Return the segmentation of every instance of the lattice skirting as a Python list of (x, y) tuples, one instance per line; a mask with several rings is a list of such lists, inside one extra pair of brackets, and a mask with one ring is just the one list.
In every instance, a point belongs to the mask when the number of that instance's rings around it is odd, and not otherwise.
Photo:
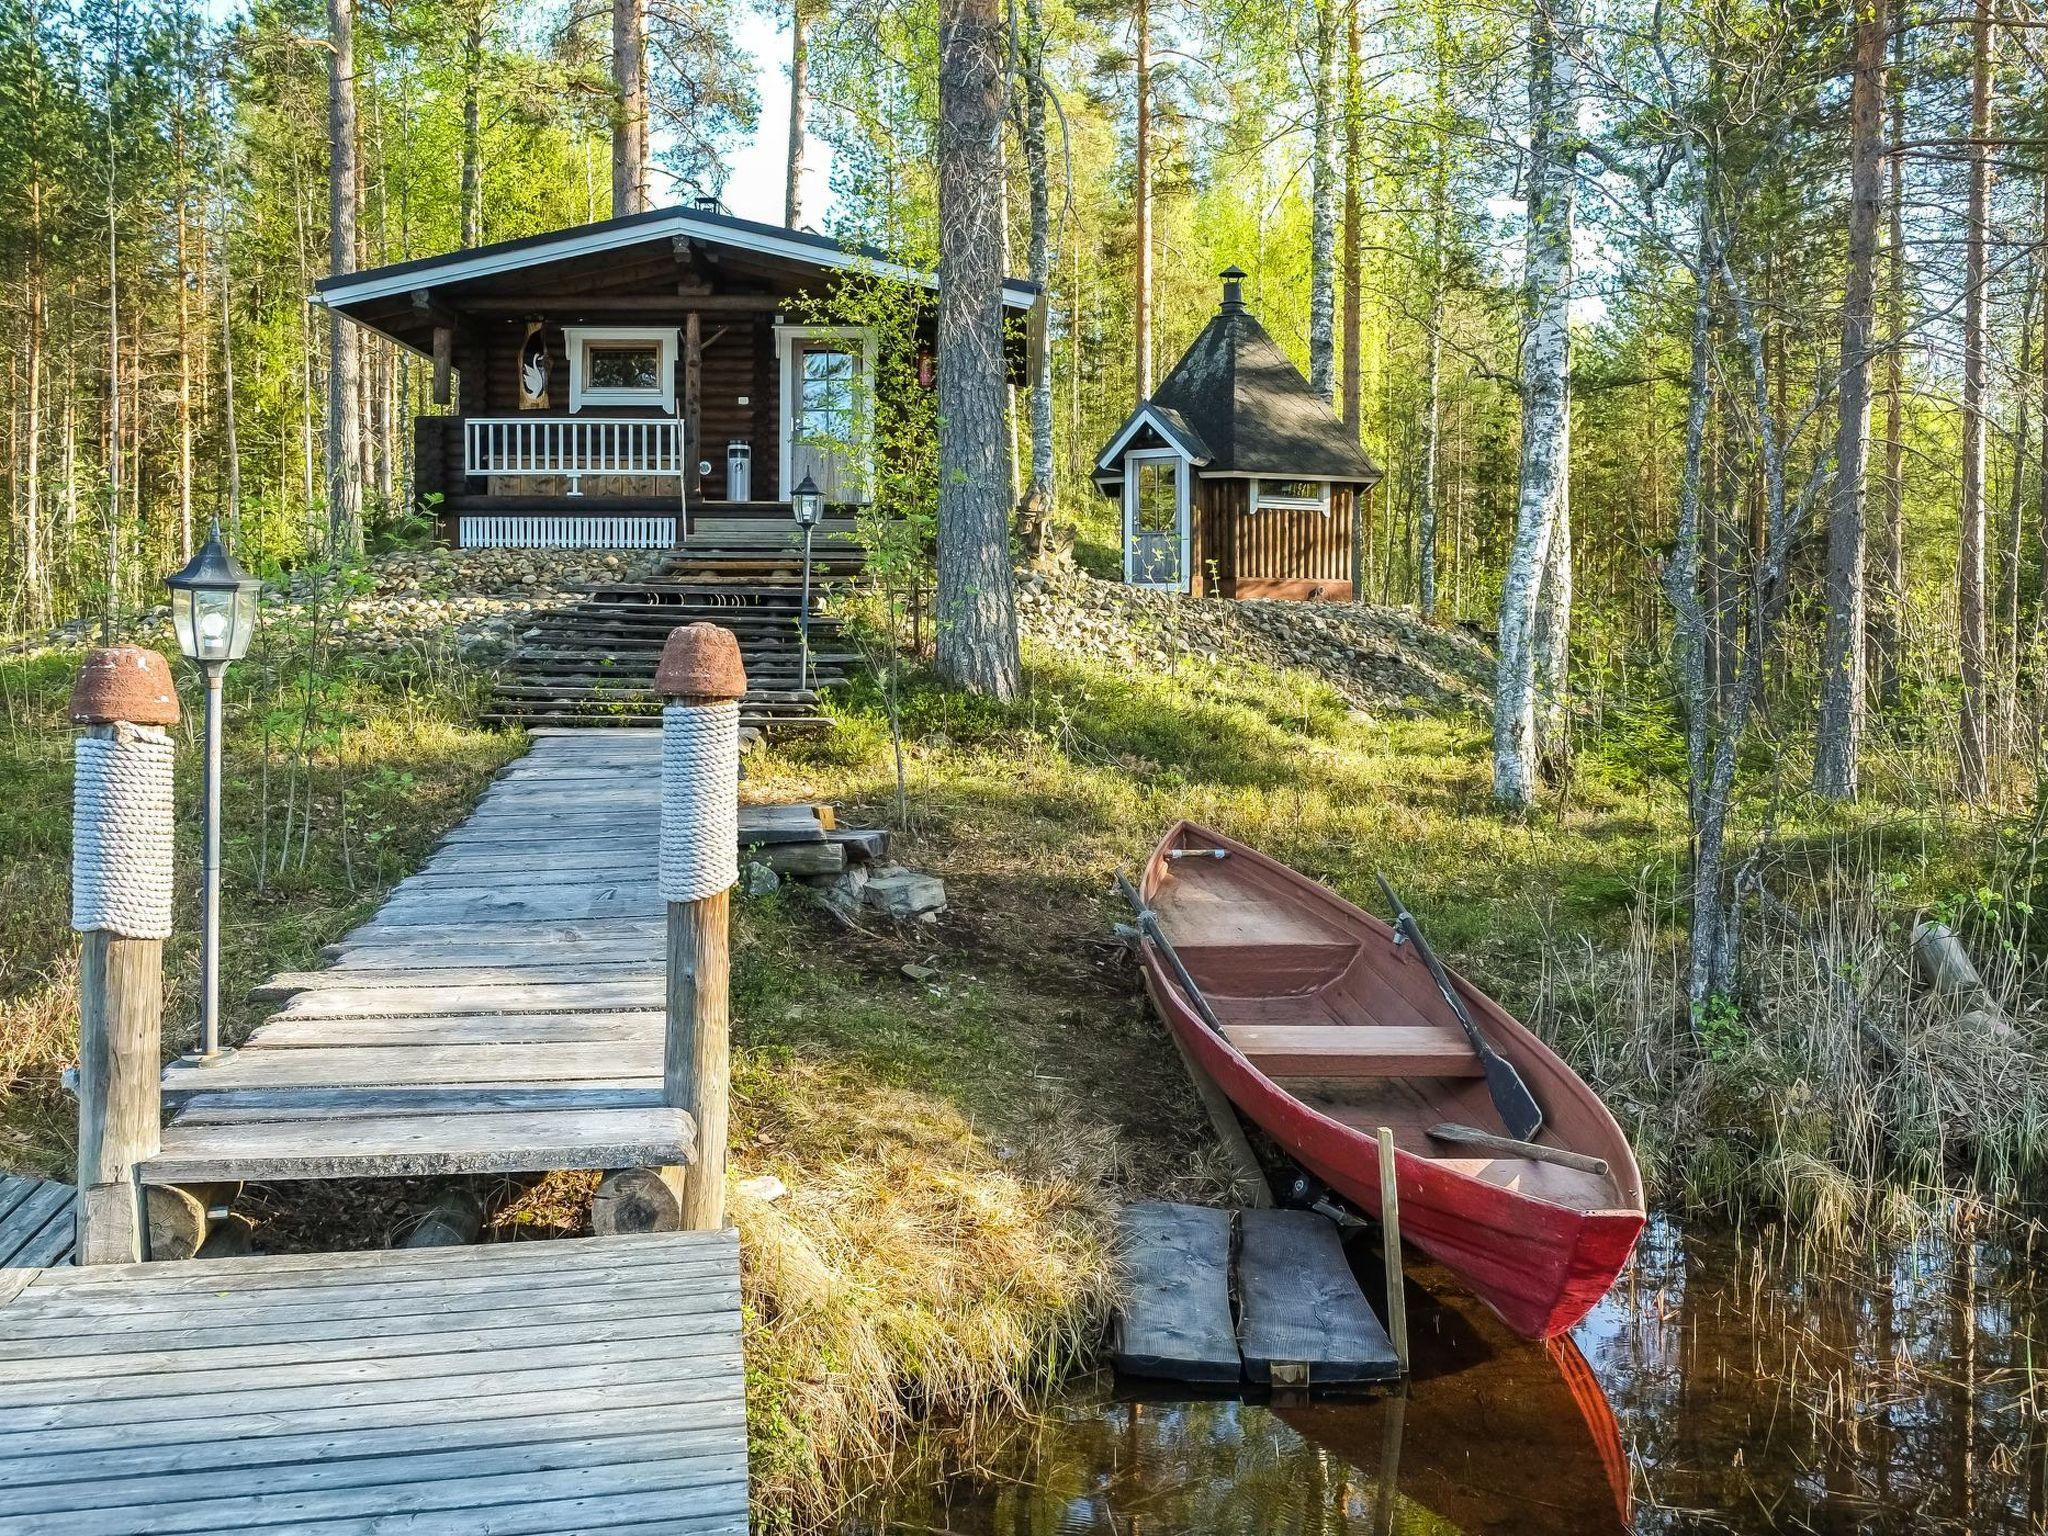
[(461, 516), (457, 531), (460, 548), (602, 549), (666, 549), (679, 547), (675, 516)]

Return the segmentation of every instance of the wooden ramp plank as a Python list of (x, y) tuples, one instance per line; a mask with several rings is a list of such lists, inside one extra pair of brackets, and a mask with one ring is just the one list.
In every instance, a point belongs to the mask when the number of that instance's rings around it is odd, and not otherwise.
[(1349, 1267), (1334, 1223), (1316, 1212), (1272, 1209), (1242, 1211), (1237, 1273), (1241, 1308), (1238, 1342), (1248, 1375), (1262, 1384), (1309, 1386), (1387, 1380), (1399, 1376), (1399, 1364), (1390, 1339), (1370, 1307)]
[(0, 1175), (0, 1268), (43, 1268), (70, 1260), (75, 1238), (75, 1189), (72, 1185), (11, 1175)]
[(1118, 1252), (1124, 1278), (1113, 1351), (1117, 1368), (1131, 1374), (1198, 1382), (1235, 1383), (1241, 1378), (1240, 1358), (1231, 1316), (1229, 1281), (1231, 1237), (1230, 1212), (1219, 1209), (1162, 1202), (1145, 1202), (1124, 1207), (1118, 1221)]
[[(139, 1536), (146, 1532), (463, 1532), (522, 1536), (642, 1528), (699, 1536), (746, 1531), (747, 1476), (737, 1237), (725, 1231), (523, 1243), (418, 1253), (395, 1251), (45, 1271), (0, 1310), (9, 1364), (0, 1364), (0, 1536)], [(401, 1299), (380, 1308), (377, 1291), (394, 1286)], [(612, 1284), (611, 1270), (623, 1262), (632, 1279)]]
[(161, 1151), (141, 1165), (144, 1182), (160, 1184), (224, 1181), (456, 1175), (682, 1165), (694, 1158), (694, 1129), (687, 1111), (662, 1107), (559, 1112), (537, 1117), (522, 1113), (298, 1119), (230, 1125), (174, 1124), (165, 1129)]

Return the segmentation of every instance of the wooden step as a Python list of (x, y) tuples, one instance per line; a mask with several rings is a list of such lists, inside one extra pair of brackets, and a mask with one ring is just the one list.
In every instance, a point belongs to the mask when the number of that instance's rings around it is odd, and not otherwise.
[(147, 1184), (486, 1174), (680, 1165), (694, 1158), (694, 1128), (687, 1112), (662, 1106), (601, 1109), (416, 1115), (376, 1113), (219, 1124), (175, 1122), (164, 1129), (162, 1150), (142, 1165), (140, 1176)]

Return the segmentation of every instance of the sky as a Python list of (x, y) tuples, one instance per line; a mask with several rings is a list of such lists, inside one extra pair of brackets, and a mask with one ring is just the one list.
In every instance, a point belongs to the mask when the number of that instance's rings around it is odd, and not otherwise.
[[(735, 215), (772, 224), (781, 224), (784, 206), (784, 166), (789, 122), (788, 35), (773, 19), (752, 5), (736, 8), (735, 40), (754, 57), (760, 108), (759, 126), (753, 141), (733, 155), (723, 195), (727, 208)], [(803, 223), (822, 230), (829, 206), (830, 147), (812, 137), (807, 147), (803, 183)]]

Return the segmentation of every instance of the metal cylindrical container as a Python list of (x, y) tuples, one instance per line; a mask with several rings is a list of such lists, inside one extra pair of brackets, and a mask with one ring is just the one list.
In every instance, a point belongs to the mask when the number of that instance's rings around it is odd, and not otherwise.
[(731, 440), (727, 445), (727, 500), (741, 502), (751, 501), (751, 443), (745, 440)]

